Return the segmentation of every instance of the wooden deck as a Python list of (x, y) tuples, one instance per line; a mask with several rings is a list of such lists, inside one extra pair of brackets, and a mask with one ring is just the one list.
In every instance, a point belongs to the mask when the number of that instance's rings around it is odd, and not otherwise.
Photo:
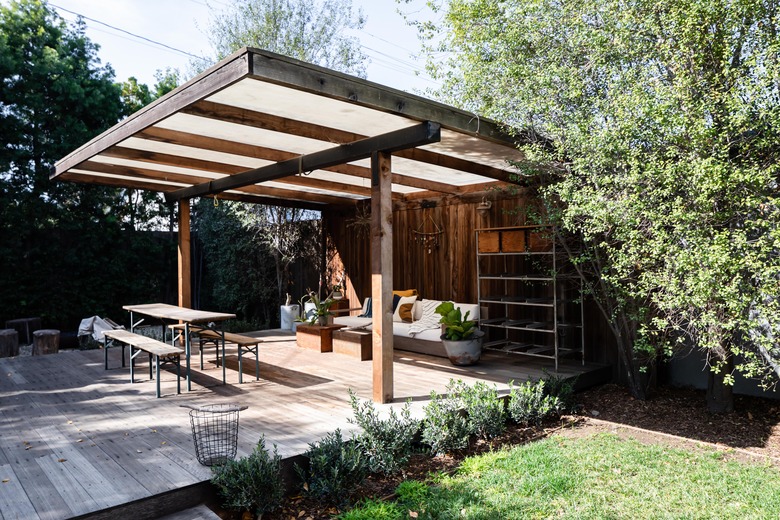
[[(154, 381), (146, 381), (146, 363), (137, 363), (136, 384), (129, 383), (129, 368), (120, 368), (119, 348), (109, 351), (109, 370), (104, 370), (102, 350), (62, 352), (54, 355), (0, 359), (0, 519), (113, 518), (154, 518), (194, 505), (172, 494), (181, 489), (195, 489), (210, 478), (210, 469), (197, 463), (186, 404), (236, 403), (250, 407), (240, 414), (238, 456), (249, 454), (262, 434), (268, 447), (276, 444), (283, 458), (303, 453), (311, 443), (337, 428), (350, 432), (348, 391), (351, 387), (361, 398), (371, 399), (372, 389), (371, 361), (362, 362), (340, 354), (320, 353), (296, 347), (293, 335), (278, 331), (265, 331), (266, 342), (261, 345), (260, 381), (254, 381), (254, 362), (244, 362), (244, 384), (238, 385), (236, 351), (228, 346), (228, 385), (221, 385), (221, 370), (213, 362), (213, 350), (208, 348), (203, 372), (193, 354), (193, 391), (176, 395), (175, 372), (163, 371), (161, 378), (163, 398), (155, 399)], [(481, 379), (495, 383), (505, 393), (509, 379), (520, 381), (543, 376), (544, 363), (518, 356), (489, 355), (476, 367), (455, 368), (447, 360), (397, 351), (394, 366), (396, 403), (387, 406), (401, 406), (406, 399), (412, 399), (414, 413), (420, 415), (431, 391), (443, 392), (451, 377), (471, 382)], [(560, 375), (603, 374), (603, 366), (562, 365)], [(144, 509), (145, 500), (164, 494), (169, 497), (167, 510), (158, 505)]]

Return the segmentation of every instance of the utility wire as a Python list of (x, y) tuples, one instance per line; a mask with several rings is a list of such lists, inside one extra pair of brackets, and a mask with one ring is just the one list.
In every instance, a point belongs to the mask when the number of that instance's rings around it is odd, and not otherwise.
[(151, 39), (111, 25), (107, 23), (88, 17), (84, 15), (64, 8), (50, 2), (49, 5), (57, 9), (74, 15), (117, 31), (127, 34), (131, 36), (168, 49), (196, 59), (205, 59), (201, 56), (198, 56), (188, 52)]

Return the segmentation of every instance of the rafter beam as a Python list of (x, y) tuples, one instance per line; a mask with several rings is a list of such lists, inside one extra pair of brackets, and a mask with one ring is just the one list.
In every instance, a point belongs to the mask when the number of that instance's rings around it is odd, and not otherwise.
[[(205, 149), (214, 151), (277, 162), (292, 159), (296, 159), (300, 156), (293, 153), (255, 145), (157, 127), (151, 127), (135, 135), (136, 137), (153, 141)], [(452, 194), (458, 193), (458, 188), (449, 184), (405, 175), (392, 174), (392, 184), (411, 187), (428, 191)], [(342, 164), (322, 169), (323, 170), (370, 180), (371, 176), (370, 168), (349, 164)], [(434, 196), (437, 194), (428, 194)]]
[(441, 128), (437, 123), (427, 122), (421, 124), (369, 138), (360, 140), (277, 163), (233, 175), (166, 194), (166, 201), (171, 201), (200, 196), (208, 195), (257, 183), (277, 179), (303, 171), (309, 171), (367, 158), (373, 153), (379, 151), (390, 153), (400, 150), (437, 142), (441, 139)]
[[(200, 101), (180, 112), (200, 117), (298, 136), (321, 141), (344, 144), (363, 139), (367, 136), (334, 128), (281, 117), (230, 105), (205, 100)], [(502, 181), (509, 181), (509, 172), (495, 167), (429, 150), (413, 149), (398, 150), (394, 156), (476, 174)]]

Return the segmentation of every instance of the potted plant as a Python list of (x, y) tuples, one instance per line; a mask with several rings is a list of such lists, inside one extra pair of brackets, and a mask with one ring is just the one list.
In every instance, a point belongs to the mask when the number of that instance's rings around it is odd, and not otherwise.
[(329, 318), (333, 315), (329, 310), (336, 300), (330, 297), (322, 299), (313, 291), (309, 291), (301, 300), (301, 307), (303, 310), (303, 314), (301, 321), (311, 324), (317, 324), (323, 326), (328, 325)]
[(461, 310), (451, 302), (445, 300), (434, 311), (441, 316), (440, 322), (444, 328), (441, 338), (449, 359), (453, 365), (464, 366), (476, 364), (479, 360), (481, 355), (484, 332), (477, 329), (475, 320), (469, 320), (470, 311), (466, 312), (465, 316), (461, 316)]

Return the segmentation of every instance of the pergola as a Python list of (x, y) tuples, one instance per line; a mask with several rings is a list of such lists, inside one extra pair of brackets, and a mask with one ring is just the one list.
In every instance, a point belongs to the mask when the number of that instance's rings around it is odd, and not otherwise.
[(244, 48), (175, 90), (121, 122), (57, 162), (50, 178), (55, 179), (161, 192), (167, 201), (179, 203), (179, 306), (191, 306), (189, 199), (206, 196), (264, 204), (322, 210), (334, 206), (351, 206), (371, 198), (371, 213), (373, 328), (373, 398), (379, 403), (393, 400), (392, 271), (392, 202), (418, 199), (437, 195), (467, 195), (511, 182), (509, 161), (523, 160), (514, 140), (493, 122), (443, 104), (300, 61), (258, 49)]

